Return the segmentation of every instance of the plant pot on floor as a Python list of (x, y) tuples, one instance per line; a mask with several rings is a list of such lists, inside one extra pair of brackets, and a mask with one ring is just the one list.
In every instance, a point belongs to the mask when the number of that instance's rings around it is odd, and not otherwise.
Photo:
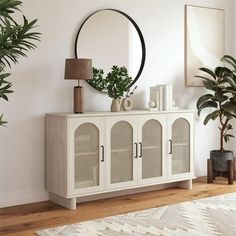
[(234, 156), (232, 151), (226, 150), (222, 151), (218, 150), (214, 150), (210, 151), (210, 159), (212, 159), (213, 163), (213, 171), (220, 172), (227, 172), (228, 170), (228, 160), (234, 160)]

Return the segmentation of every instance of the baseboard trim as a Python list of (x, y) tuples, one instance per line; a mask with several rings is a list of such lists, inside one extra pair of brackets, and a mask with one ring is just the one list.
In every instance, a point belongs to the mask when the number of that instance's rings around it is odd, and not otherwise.
[(5, 193), (0, 193), (0, 208), (7, 207), (15, 206), (20, 205), (38, 202), (45, 201), (49, 200), (49, 193), (42, 189), (37, 189), (39, 190), (22, 191)]

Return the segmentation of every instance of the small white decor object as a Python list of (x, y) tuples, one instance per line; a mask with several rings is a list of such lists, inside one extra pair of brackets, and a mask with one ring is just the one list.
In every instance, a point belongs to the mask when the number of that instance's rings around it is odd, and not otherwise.
[(156, 105), (157, 104), (153, 101), (149, 101), (148, 104), (148, 108), (147, 108), (144, 110), (151, 111), (156, 111), (157, 110)]
[(159, 86), (159, 105), (158, 106), (160, 111), (164, 109), (163, 103), (163, 99), (164, 87), (163, 86)]
[(156, 104), (154, 101), (150, 100), (148, 104), (149, 108), (155, 108)]
[(173, 87), (172, 89), (172, 84), (168, 84), (164, 85), (157, 85), (153, 87), (150, 87), (150, 101), (154, 101), (156, 105), (155, 106), (156, 109), (161, 111), (164, 110), (172, 110), (172, 93)]
[(164, 88), (164, 94), (163, 105), (163, 109), (166, 110), (171, 110), (172, 106), (172, 86), (170, 83), (169, 85), (165, 85)]
[(156, 86), (154, 87), (150, 87), (150, 101), (155, 103), (155, 105), (153, 106), (148, 106), (151, 108), (157, 108), (158, 110), (159, 106), (158, 102), (159, 100), (159, 94), (157, 90)]

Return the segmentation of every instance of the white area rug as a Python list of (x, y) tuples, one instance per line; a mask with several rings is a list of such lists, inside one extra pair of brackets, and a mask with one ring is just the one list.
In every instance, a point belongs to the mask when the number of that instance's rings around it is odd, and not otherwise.
[(217, 235), (232, 236), (236, 236), (236, 193), (232, 193), (194, 201), (145, 210), (130, 213), (126, 214), (89, 221), (48, 229), (37, 232), (39, 236), (144, 236), (209, 236)]

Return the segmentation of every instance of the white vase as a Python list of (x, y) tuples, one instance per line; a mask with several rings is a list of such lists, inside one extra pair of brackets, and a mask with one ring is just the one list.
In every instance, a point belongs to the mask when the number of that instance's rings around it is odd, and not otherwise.
[(111, 112), (117, 112), (121, 111), (122, 97), (121, 99), (119, 98), (115, 98), (117, 99), (113, 99), (111, 105)]
[(122, 102), (122, 107), (124, 111), (128, 111), (132, 110), (133, 104), (133, 100), (129, 97), (127, 97), (123, 99)]

